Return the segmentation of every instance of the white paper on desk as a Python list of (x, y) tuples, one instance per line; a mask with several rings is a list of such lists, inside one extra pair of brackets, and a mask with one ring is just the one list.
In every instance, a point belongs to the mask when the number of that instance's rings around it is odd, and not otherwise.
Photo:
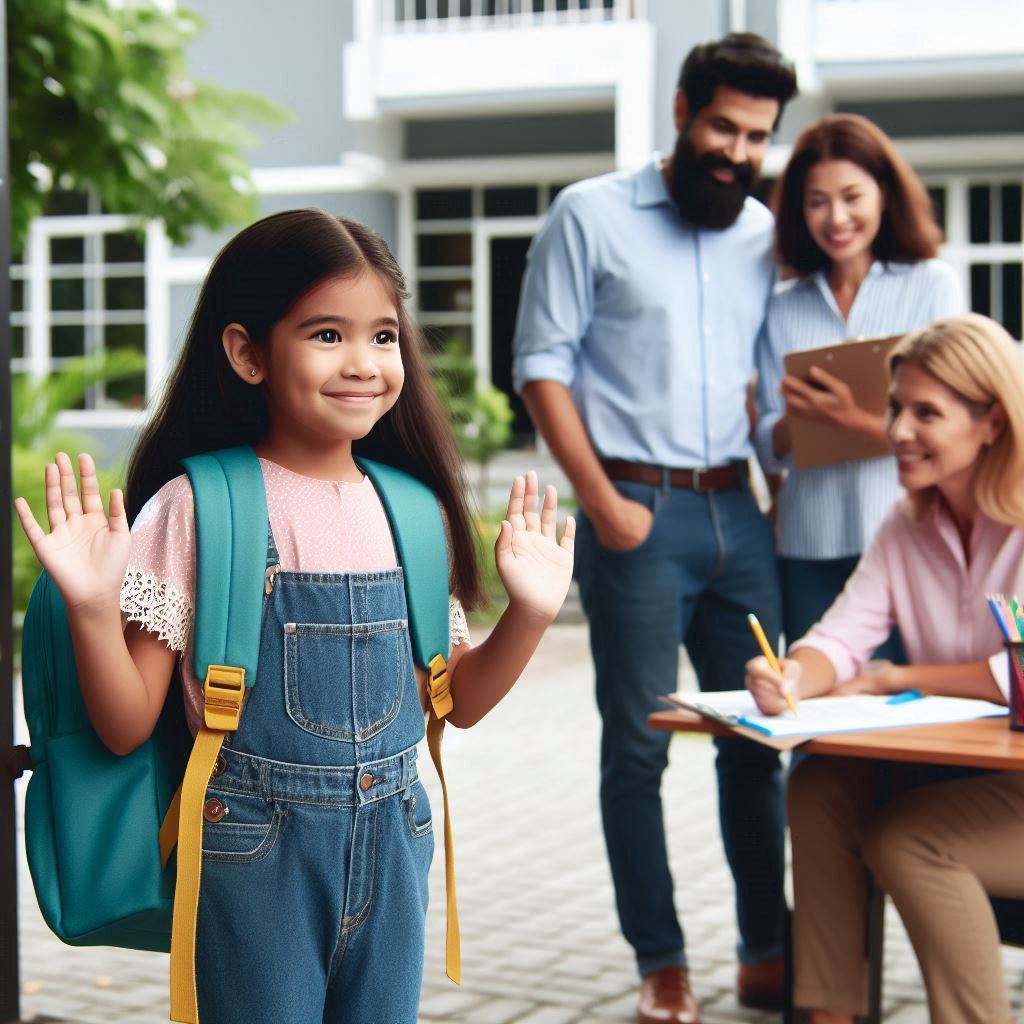
[(772, 737), (814, 736), (832, 733), (933, 724), (951, 723), (1007, 714), (1007, 707), (982, 700), (932, 696), (891, 704), (888, 696), (860, 695), (815, 698), (799, 702), (797, 716), (788, 711), (778, 716), (767, 716), (760, 713), (748, 690), (674, 694), (672, 700), (707, 717), (733, 725), (743, 725)]

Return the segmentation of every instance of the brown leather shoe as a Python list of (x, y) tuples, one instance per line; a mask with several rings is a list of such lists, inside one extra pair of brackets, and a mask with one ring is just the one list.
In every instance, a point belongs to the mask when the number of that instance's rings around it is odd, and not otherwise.
[(637, 1024), (700, 1024), (700, 1008), (691, 990), (687, 971), (677, 966), (666, 966), (641, 978), (640, 1000), (636, 1016)]
[(785, 1004), (785, 965), (782, 956), (756, 964), (740, 964), (737, 973), (737, 990), (739, 1003), (745, 1007), (772, 1010), (782, 1010)]

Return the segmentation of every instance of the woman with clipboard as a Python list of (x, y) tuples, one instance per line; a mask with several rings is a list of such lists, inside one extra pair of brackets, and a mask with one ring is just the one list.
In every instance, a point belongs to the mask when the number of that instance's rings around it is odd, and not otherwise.
[[(762, 656), (747, 663), (746, 684), (764, 714), (783, 713), (786, 694), (796, 701), (829, 693), (932, 694), (1005, 702), (1010, 683), (1007, 656), (986, 601), (986, 593), (1024, 594), (1024, 372), (1017, 346), (1002, 327), (977, 313), (939, 320), (905, 337), (892, 354), (888, 430), (907, 497), (891, 508), (841, 596), (818, 624), (789, 651), (778, 672)], [(945, 767), (889, 764), (879, 773), (877, 761), (811, 756), (797, 766), (788, 782), (794, 897), (794, 1004), (809, 1009), (810, 1024), (849, 1024), (866, 1010), (868, 990), (866, 943), (866, 866), (893, 900), (903, 920), (922, 968), (933, 1024), (1010, 1024), (1011, 1016), (990, 895), (1024, 900), (1024, 772), (989, 772)], [(895, 624), (901, 630), (910, 664), (865, 670), (872, 651)]]
[[(841, 114), (825, 118), (802, 132), (775, 190), (776, 246), (778, 262), (796, 277), (779, 284), (771, 300), (758, 349), (760, 417), (754, 439), (766, 474), (786, 474), (777, 497), (777, 523), (785, 634), (795, 640), (820, 618), (842, 588), (885, 514), (901, 492), (892, 456), (842, 461), (800, 469), (792, 461), (793, 433), (837, 426), (854, 438), (885, 442), (884, 416), (858, 407), (848, 383), (817, 366), (803, 380), (785, 373), (784, 358), (788, 353), (821, 347), (844, 339), (901, 335), (940, 317), (966, 310), (954, 269), (936, 259), (941, 238), (925, 188), (879, 128), (861, 116)], [(877, 656), (902, 659), (898, 644), (881, 647)]]

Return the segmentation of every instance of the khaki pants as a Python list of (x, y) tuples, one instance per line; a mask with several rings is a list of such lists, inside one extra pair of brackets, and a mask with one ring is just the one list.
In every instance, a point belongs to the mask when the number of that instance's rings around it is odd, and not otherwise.
[[(794, 1002), (798, 1006), (860, 1015), (866, 1013), (868, 981), (866, 950), (867, 867), (892, 898), (904, 922), (923, 972), (933, 1024), (1009, 1024), (1011, 1019), (996, 925), (987, 896), (1024, 898), (1024, 773), (997, 773), (926, 782), (928, 769), (828, 757), (807, 759), (794, 770), (789, 785), (789, 821), (792, 839), (794, 890)], [(875, 772), (889, 770), (893, 794), (881, 809), (876, 808)]]

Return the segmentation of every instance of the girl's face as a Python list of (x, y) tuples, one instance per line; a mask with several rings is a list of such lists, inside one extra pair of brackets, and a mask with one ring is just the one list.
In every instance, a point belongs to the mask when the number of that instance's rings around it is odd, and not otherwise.
[(803, 199), (803, 214), (810, 236), (834, 265), (860, 260), (870, 264), (871, 248), (880, 228), (884, 205), (884, 194), (875, 179), (859, 165), (847, 160), (824, 160), (812, 165), (805, 181)]
[(909, 492), (934, 486), (948, 495), (969, 495), (975, 466), (983, 449), (995, 441), (1002, 427), (1002, 418), (996, 405), (978, 417), (955, 392), (919, 366), (903, 363), (896, 369), (890, 390), (889, 435), (897, 456), (900, 482)]
[(300, 298), (273, 328), (261, 354), (261, 372), (269, 408), (272, 434), (323, 445), (338, 441), (349, 442), (364, 437), (384, 414), (395, 405), (405, 379), (399, 343), (399, 318), (393, 299), (377, 273), (368, 269), (357, 276), (327, 278)]

